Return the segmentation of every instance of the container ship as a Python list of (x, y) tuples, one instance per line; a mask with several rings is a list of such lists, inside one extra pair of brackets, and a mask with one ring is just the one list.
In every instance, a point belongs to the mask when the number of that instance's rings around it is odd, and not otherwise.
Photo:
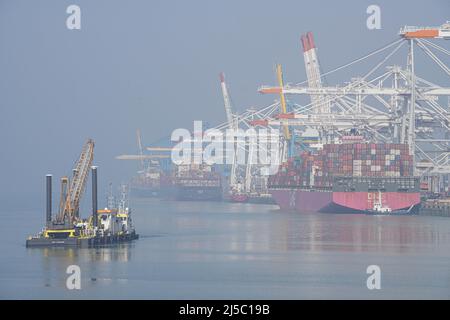
[(210, 201), (221, 201), (223, 192), (220, 173), (216, 172), (212, 166), (201, 164), (203, 165), (188, 164), (190, 165), (181, 165), (177, 166), (174, 181), (174, 191), (176, 200)]
[(136, 197), (154, 198), (171, 199), (173, 192), (173, 178), (170, 172), (163, 171), (159, 168), (155, 168), (149, 167), (148, 169), (140, 173), (132, 179), (130, 184), (131, 194)]
[(268, 185), (270, 193), (282, 210), (293, 210), (304, 213), (311, 212), (350, 213), (368, 213), (380, 208), (393, 214), (397, 212), (407, 210), (413, 214), (420, 203), (420, 179), (413, 176), (413, 162), (407, 144), (379, 143), (372, 143), (364, 142), (363, 136), (344, 136), (340, 143), (324, 144), (322, 148), (314, 151), (304, 151), (298, 156), (289, 158), (287, 162), (282, 164), (277, 174), (270, 177)]
[(264, 204), (276, 204), (272, 196), (268, 191), (267, 186), (267, 176), (261, 176), (255, 175), (251, 177), (251, 183), (246, 186), (242, 181), (238, 181), (234, 188), (230, 188), (230, 189), (226, 195), (228, 202), (239, 203)]
[(258, 192), (252, 192), (248, 193), (244, 192), (238, 192), (236, 191), (231, 193), (229, 197), (229, 201), (235, 203), (242, 203), (263, 204), (276, 204), (271, 194), (270, 193)]

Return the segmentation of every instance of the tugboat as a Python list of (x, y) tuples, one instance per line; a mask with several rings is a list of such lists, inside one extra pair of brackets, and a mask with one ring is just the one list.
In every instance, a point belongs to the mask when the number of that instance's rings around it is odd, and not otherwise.
[(108, 207), (102, 210), (97, 210), (99, 224), (97, 234), (104, 239), (111, 239), (103, 241), (104, 243), (112, 242), (115, 237), (117, 237), (129, 240), (137, 239), (138, 237), (133, 226), (131, 216), (131, 211), (128, 206), (128, 190), (127, 185), (121, 185), (121, 198), (117, 206), (116, 205), (112, 193), (108, 198)]
[(372, 210), (368, 210), (367, 213), (369, 215), (391, 215), (389, 216), (396, 215), (410, 215), (412, 211), (411, 211), (414, 206), (409, 207), (407, 210), (396, 210), (394, 211), (390, 208), (382, 204), (381, 192), (379, 191), (378, 199), (374, 202), (374, 205)]

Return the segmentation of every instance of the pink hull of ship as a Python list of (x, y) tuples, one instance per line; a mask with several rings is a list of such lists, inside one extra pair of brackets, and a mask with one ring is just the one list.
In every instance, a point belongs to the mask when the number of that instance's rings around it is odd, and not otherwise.
[[(293, 189), (274, 189), (269, 191), (282, 210), (293, 210), (304, 213), (313, 212), (346, 212), (371, 210), (374, 204), (374, 200), (380, 195), (376, 192), (330, 192), (312, 191)], [(393, 210), (407, 209), (420, 203), (420, 194), (417, 192), (410, 193), (398, 192), (383, 192), (381, 195), (383, 205), (387, 206)]]

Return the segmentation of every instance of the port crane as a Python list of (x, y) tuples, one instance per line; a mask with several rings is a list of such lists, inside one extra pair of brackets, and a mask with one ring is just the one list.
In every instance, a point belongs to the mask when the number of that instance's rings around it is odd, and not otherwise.
[(61, 187), (59, 211), (54, 222), (56, 224), (73, 224), (80, 218), (79, 213), (80, 200), (85, 189), (87, 180), (93, 159), (94, 151), (94, 142), (92, 139), (88, 139), (84, 145), (82, 151), (73, 171), (72, 179), (66, 176), (61, 178)]
[[(329, 142), (355, 128), (362, 132), (371, 140), (385, 142), (408, 143), (415, 161), (417, 174), (422, 175), (445, 172), (450, 173), (450, 116), (449, 109), (441, 105), (442, 97), (450, 97), (450, 88), (433, 83), (416, 75), (415, 69), (417, 49), (421, 49), (442, 70), (450, 76), (450, 70), (438, 54), (449, 56), (450, 51), (429, 40), (436, 39), (449, 39), (450, 26), (448, 22), (439, 27), (404, 27), (399, 31), (400, 38), (368, 54), (325, 73), (321, 73), (316, 47), (311, 32), (301, 37), (307, 80), (297, 84), (283, 83), (281, 66), (277, 66), (277, 74), (278, 86), (261, 86), (258, 91), (265, 94), (278, 94), (280, 99), (268, 106), (260, 109), (250, 108), (239, 114), (227, 113), (227, 121), (214, 128), (224, 130), (237, 126), (244, 129), (254, 127), (283, 128), (282, 138), (286, 140), (286, 128), (295, 128), (291, 132), (315, 129), (322, 136), (322, 142)], [(331, 86), (323, 84), (324, 77), (381, 55), (381, 59), (364, 75), (352, 78), (346, 85)], [(406, 43), (409, 47), (406, 67), (386, 64), (403, 48)], [(287, 113), (285, 96), (305, 95), (310, 98), (310, 103), (305, 105), (295, 104)], [(280, 162), (284, 159), (286, 143), (282, 145)], [(227, 101), (224, 96), (226, 110), (231, 110)]]
[[(226, 115), (228, 124), (230, 129), (234, 130), (236, 132), (238, 129), (238, 123), (234, 117), (232, 111), (231, 101), (225, 80), (225, 76), (223, 72), (219, 74), (220, 82), (223, 98)], [(239, 182), (239, 177), (237, 177), (237, 163), (236, 155), (234, 155), (232, 161), (230, 175), (230, 187), (231, 191), (236, 192), (241, 192), (241, 185)]]
[[(364, 76), (353, 78), (346, 86), (324, 86), (314, 81), (317, 77), (311, 69), (317, 69), (319, 63), (311, 63), (311, 56), (305, 55), (308, 80), (296, 85), (288, 84), (276, 87), (265, 86), (259, 87), (259, 92), (273, 94), (282, 92), (287, 95), (305, 95), (311, 97), (311, 103), (306, 105), (296, 105), (291, 113), (275, 115), (262, 120), (254, 121), (254, 125), (283, 126), (287, 125), (301, 128), (312, 127), (338, 136), (350, 128), (362, 129), (375, 140), (388, 142), (409, 143), (411, 153), (417, 157), (416, 168), (419, 174), (426, 174), (432, 171), (450, 173), (449, 145), (450, 139), (441, 137), (449, 134), (450, 111), (439, 104), (440, 97), (450, 96), (450, 88), (437, 85), (416, 75), (415, 68), (415, 47), (419, 48), (436, 63), (445, 74), (450, 75), (450, 69), (432, 50), (448, 56), (450, 51), (428, 40), (431, 39), (449, 39), (450, 24), (446, 23), (440, 27), (403, 27), (399, 34), (401, 38), (369, 54), (321, 75), (320, 78), (350, 66), (393, 48), (381, 61)], [(409, 46), (407, 67), (387, 66), (385, 72), (374, 77), (376, 73), (406, 42)], [(302, 44), (307, 49), (312, 46), (307, 42), (308, 37), (304, 36)], [(429, 164), (425, 171), (423, 161)]]
[(142, 138), (141, 134), (140, 129), (138, 129), (136, 130), (138, 149), (139, 155), (141, 159), (140, 160), (140, 169), (142, 172), (145, 171), (146, 167), (146, 163), (144, 158), (143, 160), (143, 154), (144, 156), (142, 142)]
[[(140, 162), (140, 172), (145, 172), (148, 168), (147, 160), (166, 159), (170, 158), (170, 155), (162, 153), (156, 154), (144, 154), (144, 148), (142, 142), (142, 137), (140, 129), (136, 129), (136, 133), (138, 150), (138, 154), (124, 154), (114, 157), (118, 160), (136, 160)], [(165, 148), (159, 147), (153, 148), (147, 147), (146, 149), (150, 151), (170, 151), (170, 148)]]
[[(291, 132), (306, 130), (310, 128), (315, 129), (323, 136), (322, 142), (330, 142), (352, 128), (357, 128), (369, 138), (375, 141), (385, 142), (408, 143), (415, 158), (417, 173), (421, 175), (446, 172), (450, 172), (450, 139), (449, 108), (440, 105), (443, 98), (450, 96), (450, 88), (433, 83), (417, 75), (415, 68), (417, 51), (421, 49), (446, 75), (450, 75), (450, 71), (444, 60), (438, 55), (450, 56), (450, 51), (430, 40), (449, 39), (450, 24), (446, 23), (439, 27), (404, 27), (399, 31), (400, 38), (379, 49), (325, 73), (321, 72), (316, 46), (311, 32), (301, 37), (307, 80), (297, 84), (283, 83), (282, 79), (281, 66), (277, 68), (278, 86), (261, 86), (258, 92), (279, 95), (279, 100), (262, 109), (250, 108), (239, 114), (232, 114), (228, 91), (222, 90), (228, 120), (214, 128), (221, 130), (238, 127), (244, 129), (255, 127), (282, 128), (284, 140), (286, 137), (284, 128), (289, 127), (295, 128)], [(381, 59), (364, 75), (352, 78), (347, 84), (332, 86), (324, 83), (324, 77), (381, 55)], [(406, 66), (387, 65), (387, 62), (403, 48), (409, 46)], [(305, 105), (293, 104), (291, 110), (286, 111), (286, 101), (284, 96), (295, 96), (303, 95), (310, 98), (310, 103)], [(250, 176), (246, 167), (245, 177)], [(249, 146), (238, 146), (247, 150)], [(287, 154), (281, 150), (280, 155)]]
[[(322, 88), (322, 79), (320, 66), (317, 51), (314, 40), (312, 32), (309, 32), (301, 36), (301, 44), (302, 42), (304, 61), (308, 84), (308, 87), (318, 89)], [(330, 113), (330, 105), (329, 101), (323, 101), (325, 98), (321, 95), (311, 95), (310, 97), (313, 108), (313, 113)]]
[[(254, 164), (255, 160), (254, 157), (257, 151), (261, 146), (257, 136), (248, 136), (248, 141), (241, 141), (233, 138), (233, 142), (226, 139), (220, 142), (232, 143), (235, 151), (231, 167), (230, 178), (230, 187), (232, 194), (243, 196), (260, 192), (265, 193), (264, 187), (260, 187), (267, 184), (266, 177), (260, 177), (257, 171), (260, 169), (260, 166)], [(225, 78), (224, 73), (220, 73), (220, 82), (227, 119), (226, 125), (221, 125), (215, 128), (224, 131), (231, 128), (235, 133), (240, 129), (240, 125), (247, 125), (247, 129), (252, 128), (250, 125), (248, 127), (247, 116), (252, 119), (260, 117), (255, 109), (248, 109), (244, 119), (232, 113), (232, 108), (231, 101)], [(245, 166), (237, 164), (237, 152), (242, 151), (247, 155), (247, 160)], [(286, 127), (285, 136), (287, 142), (290, 138), (289, 129)], [(279, 78), (282, 82), (281, 66), (279, 68)], [(286, 111), (286, 103), (283, 99), (284, 110)], [(258, 187), (258, 192), (254, 189)], [(243, 188), (241, 182), (244, 182)]]

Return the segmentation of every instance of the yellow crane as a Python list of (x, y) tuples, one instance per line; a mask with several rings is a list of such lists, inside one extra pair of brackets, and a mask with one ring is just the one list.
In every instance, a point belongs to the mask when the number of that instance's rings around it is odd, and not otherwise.
[(56, 224), (63, 224), (67, 223), (72, 224), (79, 218), (79, 208), (82, 195), (85, 189), (89, 171), (93, 161), (94, 143), (93, 139), (88, 139), (84, 145), (82, 151), (73, 171), (73, 175), (72, 179), (66, 176), (61, 178), (61, 188), (59, 212), (56, 217)]
[[(283, 114), (287, 114), (286, 100), (285, 97), (283, 90), (284, 86), (283, 79), (282, 68), (280, 64), (277, 64), (276, 69), (277, 74), (277, 78), (280, 90), (279, 89), (280, 99), (281, 113)], [(287, 141), (289, 141), (291, 137), (290, 136), (289, 128), (287, 124), (286, 124), (282, 127), (284, 127), (284, 134)]]

